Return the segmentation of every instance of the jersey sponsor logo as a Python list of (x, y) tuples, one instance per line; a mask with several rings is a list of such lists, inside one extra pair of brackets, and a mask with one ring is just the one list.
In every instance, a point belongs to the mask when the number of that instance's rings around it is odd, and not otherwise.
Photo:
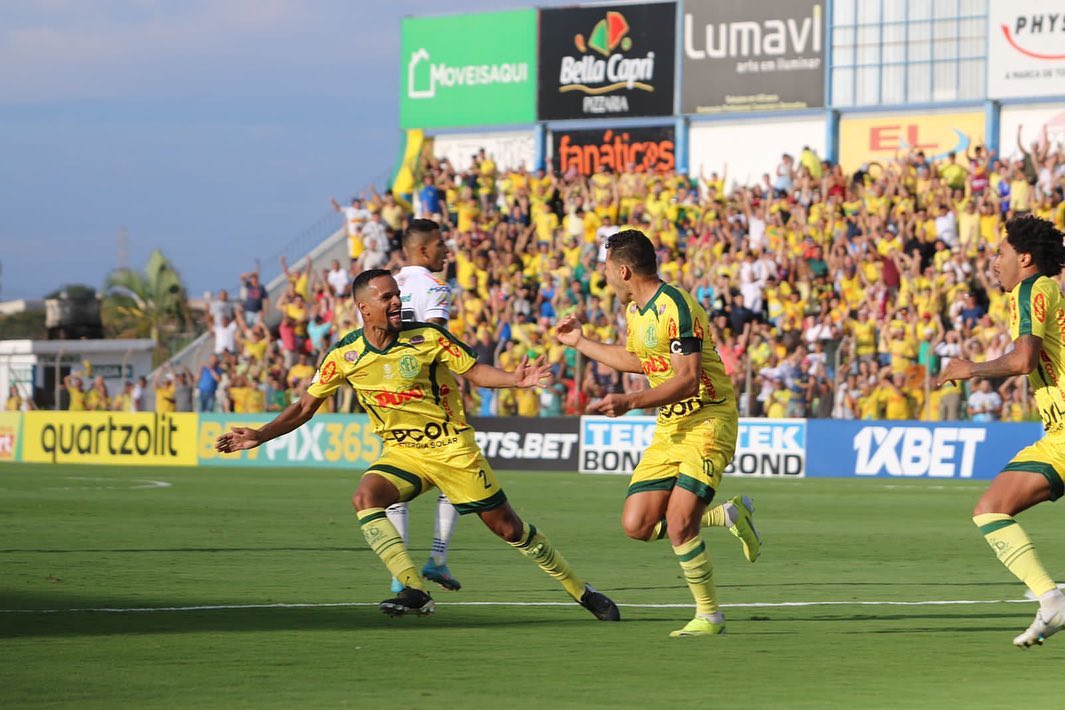
[(667, 323), (667, 327), (668, 337), (671, 339), (676, 339), (678, 335), (678, 324), (674, 318), (670, 317)]
[(421, 344), (425, 342), (424, 336), (420, 335), (415, 335), (410, 338), (409, 342), (413, 345), (417, 345)]
[(644, 334), (644, 342), (647, 348), (655, 348), (658, 344), (656, 325), (648, 325)]
[(658, 408), (658, 416), (660, 420), (665, 421), (675, 418), (687, 416), (697, 411), (702, 408), (703, 402), (698, 398), (692, 398), (662, 406)]
[(438, 338), (438, 345), (444, 349), (450, 356), (457, 358), (461, 357), (462, 353), (459, 347), (449, 339), (442, 336)]
[(711, 377), (705, 370), (700, 370), (700, 380), (703, 386), (706, 388), (708, 396), (710, 400), (718, 400), (716, 388)]
[(853, 447), (857, 454), (855, 471), (858, 476), (875, 476), (883, 474), (904, 477), (972, 478), (978, 445), (987, 439), (987, 430), (980, 428), (945, 427), (899, 427), (867, 426), (854, 437)]
[(424, 392), (421, 387), (415, 387), (411, 389), (395, 392), (382, 391), (374, 393), (373, 397), (379, 407), (400, 407), (409, 402), (416, 401), (420, 401), (424, 399)]
[(1016, 300), (1012, 297), (1009, 301), (1010, 313), (1010, 322), (1012, 326), (1018, 322), (1018, 308)]
[(1046, 315), (1046, 300), (1043, 293), (1037, 293), (1033, 300), (1033, 315), (1040, 323), (1044, 323)]
[(418, 448), (434, 448), (456, 442), (458, 430), (446, 422), (442, 423), (431, 422), (421, 429), (393, 429), (383, 432), (383, 437), (403, 446), (412, 446)]
[(324, 364), (319, 373), (319, 381), (323, 384), (330, 382), (336, 375), (337, 368), (336, 361), (331, 360)]
[(698, 319), (694, 319), (693, 324), (693, 334), (695, 338), (702, 340), (704, 336), (704, 332)]
[(345, 353), (344, 355), (344, 359), (349, 362), (354, 363), (358, 361), (360, 356), (360, 352), (352, 350)]
[(395, 371), (391, 364), (386, 362), (382, 364), (383, 376), (387, 379), (394, 379), (395, 375)]
[(407, 379), (412, 379), (416, 377), (420, 371), (420, 368), (416, 359), (410, 355), (405, 355), (400, 359), (399, 366), (400, 374)]
[(670, 363), (665, 357), (658, 355), (654, 355), (645, 360), (641, 361), (641, 368), (644, 374), (648, 376), (654, 373), (662, 373), (669, 372), (670, 368)]
[(1056, 314), (1056, 322), (1060, 333), (1065, 333), (1065, 308), (1059, 307)]
[(451, 388), (446, 384), (440, 385), (439, 392), (440, 404), (449, 420), (453, 417), (453, 412), (449, 402), (448, 402), (447, 397), (451, 392)]
[(630, 303), (628, 309), (630, 314), (631, 313), (636, 313), (638, 310), (638, 306), (634, 303)]
[(668, 307), (664, 304), (660, 304), (657, 308), (657, 312), (659, 315), (663, 315), (666, 311)]

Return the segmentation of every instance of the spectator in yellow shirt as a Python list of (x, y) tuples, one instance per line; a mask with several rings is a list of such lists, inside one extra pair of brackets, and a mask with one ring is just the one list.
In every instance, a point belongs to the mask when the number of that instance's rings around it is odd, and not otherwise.
[(68, 393), (69, 399), (68, 411), (85, 411), (86, 407), (86, 394), (83, 389), (83, 384), (81, 378), (75, 375), (67, 375), (64, 379), (64, 385)]

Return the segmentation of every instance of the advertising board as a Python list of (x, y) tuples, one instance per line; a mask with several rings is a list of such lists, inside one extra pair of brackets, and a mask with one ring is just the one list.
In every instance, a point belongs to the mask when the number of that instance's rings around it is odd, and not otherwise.
[(991, 479), (1022, 448), (1036, 441), (1043, 433), (1039, 423), (1002, 423), (986, 424), (967, 422), (934, 423), (914, 422), (809, 420), (808, 477), (885, 477), (955, 479)]
[(197, 414), (192, 413), (155, 414), (151, 413), (41, 411), (30, 411), (22, 415), (22, 460), (27, 462), (138, 465), (193, 465), (197, 464), (196, 447)]
[(540, 14), (538, 117), (545, 120), (671, 115), (674, 110), (676, 2), (611, 5), (542, 9)]
[(1044, 0), (1002, 0), (989, 3), (988, 22), (988, 97), (994, 99), (1058, 96), (1065, 96), (1065, 13), (1060, 3)]
[(272, 414), (200, 414), (196, 451), (201, 465), (254, 466), (334, 466), (355, 470), (363, 470), (380, 456), (382, 445), (380, 438), (374, 433), (367, 416), (362, 414), (316, 416), (298, 429), (254, 449), (228, 454), (219, 453), (213, 448), (216, 438), (234, 426), (258, 427), (274, 418)]
[(589, 129), (552, 132), (550, 164), (555, 171), (564, 174), (572, 170), (581, 175), (587, 176), (604, 169), (611, 169), (615, 174), (631, 167), (636, 172), (661, 172), (676, 169), (674, 126), (617, 129)]
[(494, 417), (490, 418), (471, 418), (470, 423), (474, 429), (477, 442), (491, 466), (499, 470), (525, 470), (576, 471), (578, 462), (579, 420), (574, 417)]
[(519, 168), (523, 163), (527, 170), (533, 171), (535, 167), (536, 155), (535, 135), (530, 131), (500, 132), (468, 134), (437, 134), (431, 138), (433, 156), (440, 159), (446, 158), (458, 171), (466, 171), (473, 165), (473, 157), (483, 148), (485, 153), (496, 165), (498, 171), (505, 171)]
[(753, 3), (746, 0), (686, 0), (683, 6), (683, 31), (681, 109), (682, 113), (722, 113), (803, 109), (824, 106), (824, 57), (826, 32), (822, 3), (809, 0), (776, 0), (770, 3)]
[(405, 129), (531, 123), (535, 120), (537, 76), (537, 10), (527, 9), (510, 11), (433, 17), (404, 18), (402, 22), (400, 107), (400, 126)]
[[(806, 420), (792, 419), (785, 420), (741, 418), (735, 456), (725, 471), (726, 475), (778, 477), (804, 477), (806, 469)], [(630, 474), (640, 462), (643, 452), (652, 441), (655, 429), (655, 418), (648, 416), (629, 416), (617, 418), (586, 416), (581, 418), (579, 472), (584, 473), (605, 473)]]
[(845, 172), (853, 172), (863, 164), (876, 161), (885, 164), (913, 148), (922, 149), (929, 161), (945, 159), (950, 152), (955, 152), (962, 161), (968, 148), (984, 142), (985, 115), (982, 111), (958, 112), (844, 116), (840, 122), (839, 147), (840, 163)]
[(731, 184), (734, 180), (743, 185), (760, 184), (762, 175), (768, 173), (772, 180), (785, 152), (791, 155), (797, 168), (802, 149), (807, 146), (820, 156), (825, 157), (826, 126), (823, 118), (745, 121), (741, 123), (710, 121), (703, 123), (692, 123), (689, 132), (689, 168), (693, 175), (717, 173), (721, 175), (727, 166), (727, 181)]

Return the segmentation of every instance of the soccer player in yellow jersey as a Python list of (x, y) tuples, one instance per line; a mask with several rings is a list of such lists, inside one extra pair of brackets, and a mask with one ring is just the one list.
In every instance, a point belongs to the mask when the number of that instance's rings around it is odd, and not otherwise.
[(737, 406), (732, 387), (711, 339), (707, 314), (689, 294), (661, 281), (658, 275), (655, 251), (650, 240), (638, 230), (624, 230), (607, 238), (606, 279), (622, 301), (628, 303), (626, 345), (609, 345), (584, 338), (576, 317), (566, 317), (556, 326), (559, 341), (621, 372), (645, 373), (652, 387), (641, 392), (611, 394), (591, 406), (588, 411), (614, 417), (633, 409), (659, 408), (655, 435), (632, 476), (622, 514), (622, 526), (631, 538), (646, 541), (668, 537), (696, 603), (696, 618), (671, 636), (698, 636), (724, 633), (724, 618), (718, 607), (711, 560), (700, 535), (700, 527), (728, 527), (743, 543), (746, 556), (752, 563), (759, 554), (761, 542), (751, 522), (752, 501), (740, 496), (707, 511), (735, 450), (738, 428)]
[(559, 582), (575, 601), (602, 620), (619, 620), (617, 605), (578, 577), (564, 557), (540, 531), (517, 516), (474, 439), (474, 433), (466, 420), (461, 394), (452, 373), (463, 375), (475, 388), (530, 388), (549, 376), (551, 370), (540, 362), (530, 363), (524, 357), (512, 373), (478, 362), (470, 349), (437, 324), (402, 322), (400, 288), (388, 270), (375, 269), (362, 272), (352, 283), (353, 297), (365, 327), (348, 334), (326, 355), (311, 384), (301, 398), (260, 429), (236, 428), (218, 438), (216, 448), (223, 453), (249, 449), (292, 431), (310, 420), (323, 401), (346, 382), (354, 388), (384, 444), (381, 457), (368, 467), (352, 499), (367, 543), (404, 587), (396, 597), (380, 603), (382, 612), (392, 615), (433, 613), (435, 606), (400, 536), (384, 510), (399, 501), (408, 501), (436, 485), (461, 514), (477, 514), (490, 529)]
[(979, 364), (959, 358), (952, 359), (938, 377), (937, 385), (977, 377), (998, 378), (1026, 374), (1045, 428), (1045, 437), (1018, 452), (993, 481), (974, 508), (973, 519), (1001, 562), (1037, 596), (1041, 605), (1033, 623), (1012, 642), (1021, 648), (1035, 645), (1065, 627), (1065, 598), (1040, 562), (1032, 543), (1014, 516), (1040, 502), (1059, 499), (1065, 491), (1065, 394), (1062, 389), (1065, 372), (1065, 300), (1055, 280), (1065, 266), (1065, 236), (1046, 220), (1027, 216), (1008, 220), (992, 269), (1002, 289), (1009, 293), (1011, 334), (1015, 347), (1003, 356)]

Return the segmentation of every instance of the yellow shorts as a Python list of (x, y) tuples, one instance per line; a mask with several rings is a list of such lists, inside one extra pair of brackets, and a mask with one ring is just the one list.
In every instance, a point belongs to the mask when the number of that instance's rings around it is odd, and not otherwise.
[(630, 480), (628, 495), (653, 490), (672, 490), (676, 485), (695, 494), (705, 503), (711, 502), (720, 483), (723, 471), (733, 458), (738, 434), (738, 418), (732, 417), (707, 419), (690, 425), (681, 424), (673, 430), (657, 429), (651, 444), (644, 453)]
[(1024, 471), (1040, 474), (1046, 478), (1050, 486), (1050, 500), (1055, 501), (1065, 494), (1065, 448), (1065, 432), (1056, 432), (1046, 436), (1018, 452), (1012, 460), (1003, 467), (1003, 471)]
[(507, 499), (493, 471), (475, 442), (472, 428), (458, 435), (457, 443), (433, 450), (406, 448), (398, 445), (386, 443), (381, 457), (369, 467), (364, 475), (372, 473), (387, 479), (400, 491), (400, 501), (406, 502), (435, 486), (445, 495), (460, 514), (480, 513), (498, 508), (506, 503)]

